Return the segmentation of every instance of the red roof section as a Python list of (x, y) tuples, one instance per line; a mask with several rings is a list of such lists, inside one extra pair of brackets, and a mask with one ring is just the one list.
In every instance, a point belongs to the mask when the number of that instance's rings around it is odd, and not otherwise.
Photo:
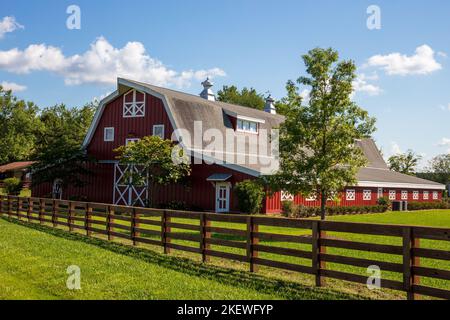
[(0, 173), (6, 172), (9, 171), (24, 169), (29, 167), (34, 163), (36, 163), (33, 161), (24, 161), (20, 162), (14, 162), (10, 163), (0, 166)]

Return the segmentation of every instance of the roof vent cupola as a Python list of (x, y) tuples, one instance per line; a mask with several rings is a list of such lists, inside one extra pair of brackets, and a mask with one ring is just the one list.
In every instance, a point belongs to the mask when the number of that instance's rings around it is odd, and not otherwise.
[(204, 89), (203, 90), (200, 94), (200, 97), (210, 101), (216, 101), (216, 98), (214, 93), (211, 88), (212, 88), (213, 84), (209, 81), (209, 78), (206, 79), (206, 80), (201, 83), (202, 84)]
[(275, 101), (270, 94), (269, 94), (265, 101), (264, 111), (272, 114), (276, 114), (276, 108), (274, 104)]

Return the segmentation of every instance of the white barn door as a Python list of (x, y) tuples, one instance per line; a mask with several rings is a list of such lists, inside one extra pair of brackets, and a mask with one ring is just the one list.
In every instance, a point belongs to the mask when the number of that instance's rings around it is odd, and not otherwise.
[(146, 201), (148, 198), (147, 182), (148, 183), (146, 178), (141, 185), (137, 186), (133, 185), (132, 176), (137, 174), (142, 176), (146, 176), (144, 170), (138, 166), (134, 165), (123, 165), (116, 163), (114, 169), (113, 203), (117, 205), (138, 206), (145, 207)]

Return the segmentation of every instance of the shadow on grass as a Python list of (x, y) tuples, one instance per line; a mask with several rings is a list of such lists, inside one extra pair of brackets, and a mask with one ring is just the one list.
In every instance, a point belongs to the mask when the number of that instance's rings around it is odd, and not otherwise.
[(317, 288), (305, 286), (298, 283), (275, 279), (253, 273), (196, 262), (187, 258), (183, 258), (165, 255), (146, 249), (104, 240), (58, 229), (47, 226), (35, 224), (8, 218), (2, 216), (2, 219), (12, 223), (36, 230), (58, 237), (70, 240), (79, 241), (105, 249), (115, 253), (124, 255), (186, 274), (211, 280), (228, 285), (255, 290), (259, 292), (274, 295), (280, 298), (292, 300), (311, 299), (363, 299), (363, 297), (355, 295), (348, 294), (325, 288)]

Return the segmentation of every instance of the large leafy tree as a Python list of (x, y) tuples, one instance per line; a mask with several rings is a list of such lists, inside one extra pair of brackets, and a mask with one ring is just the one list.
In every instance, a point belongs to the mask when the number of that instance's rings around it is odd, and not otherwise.
[(38, 108), (34, 103), (21, 100), (14, 96), (11, 91), (5, 91), (0, 85), (0, 164), (16, 161), (27, 160), (34, 151), (35, 139), (35, 129), (41, 127), (37, 116), (38, 112)]
[(415, 175), (416, 169), (418, 163), (422, 158), (421, 156), (416, 154), (413, 150), (407, 150), (407, 153), (398, 154), (391, 156), (388, 160), (389, 168), (394, 171), (409, 175)]
[(442, 154), (437, 156), (430, 160), (427, 167), (424, 172), (416, 174), (420, 177), (441, 183), (446, 185), (450, 184), (450, 153), (446, 154)]
[(358, 106), (351, 100), (352, 84), (355, 78), (355, 64), (351, 61), (339, 61), (338, 53), (332, 49), (315, 48), (302, 57), (309, 75), (298, 77), (297, 84), (311, 88), (308, 105), (303, 105), (298, 86), (290, 80), (287, 84), (287, 97), (282, 101), (286, 119), (280, 128), (280, 169), (278, 173), (268, 178), (273, 190), (278, 190), (282, 189), (294, 194), (299, 193), (306, 195), (315, 194), (321, 201), (321, 218), (325, 220), (326, 200), (346, 186), (355, 184), (357, 170), (367, 163), (361, 151), (355, 144), (355, 140), (370, 136), (375, 129), (374, 124), (376, 119), (369, 117), (368, 112)]
[(153, 200), (153, 196), (158, 186), (165, 185), (179, 181), (190, 174), (191, 168), (188, 162), (184, 160), (182, 149), (178, 148), (171, 140), (164, 140), (157, 136), (147, 136), (138, 141), (130, 143), (125, 146), (121, 146), (114, 151), (118, 153), (117, 159), (122, 164), (138, 167), (140, 169), (129, 171), (125, 177), (133, 186), (141, 186), (146, 185), (148, 194), (147, 205), (155, 204)]
[(43, 110), (39, 117), (41, 125), (35, 133), (36, 137), (36, 143), (34, 158), (37, 162), (32, 168), (33, 174), (33, 184), (36, 185), (47, 182), (52, 183), (59, 178), (63, 186), (72, 185), (81, 187), (86, 184), (87, 177), (92, 173), (86, 167), (87, 162), (93, 161), (93, 159), (88, 158), (85, 151), (81, 149), (82, 143), (93, 117), (95, 111), (96, 105), (91, 103), (79, 108), (67, 108), (63, 103)]
[(219, 101), (226, 102), (243, 106), (245, 106), (256, 109), (262, 110), (264, 109), (265, 101), (263, 94), (258, 93), (253, 87), (249, 89), (245, 87), (243, 89), (239, 90), (236, 86), (232, 85), (233, 86), (225, 86), (220, 90), (218, 91), (217, 96)]

